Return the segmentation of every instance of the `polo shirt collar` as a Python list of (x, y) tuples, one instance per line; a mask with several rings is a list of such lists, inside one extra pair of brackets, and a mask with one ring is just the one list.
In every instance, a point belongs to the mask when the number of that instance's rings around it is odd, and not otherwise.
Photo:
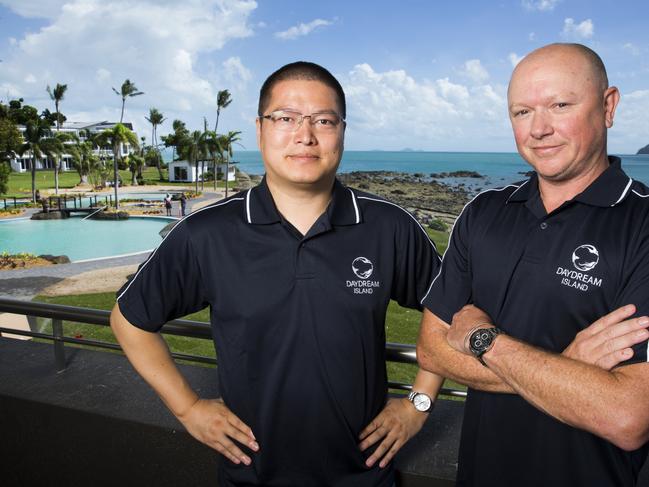
[(244, 216), (247, 222), (251, 224), (269, 224), (281, 222), (281, 217), (276, 207), (266, 181), (265, 175), (260, 184), (248, 190), (245, 195)]
[(362, 219), (361, 211), (356, 196), (352, 190), (341, 183), (336, 179), (334, 185), (331, 202), (328, 207), (327, 210), (332, 225), (351, 225), (361, 223)]
[[(613, 156), (609, 156), (609, 167), (592, 183), (581, 193), (574, 197), (572, 201), (579, 202), (593, 206), (606, 207), (614, 206), (623, 201), (628, 196), (632, 183), (632, 179), (627, 176), (621, 167), (621, 162), (620, 158)], [(515, 191), (508, 198), (507, 202), (520, 202), (527, 201), (538, 195), (538, 177), (535, 172), (529, 180), (524, 183)]]
[[(270, 224), (282, 222), (282, 218), (277, 209), (267, 183), (265, 175), (260, 184), (247, 191), (245, 195), (244, 216), (247, 222), (253, 224)], [(360, 209), (355, 194), (336, 179), (334, 183), (331, 201), (326, 210), (327, 217), (332, 225), (347, 225), (356, 224), (362, 221)]]

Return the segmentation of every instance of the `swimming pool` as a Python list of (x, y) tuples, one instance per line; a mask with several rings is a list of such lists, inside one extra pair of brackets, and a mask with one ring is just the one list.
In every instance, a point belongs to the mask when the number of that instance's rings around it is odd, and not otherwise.
[(72, 262), (77, 261), (138, 253), (153, 249), (159, 245), (162, 240), (158, 232), (173, 219), (158, 217), (132, 217), (127, 220), (82, 220), (81, 216), (63, 220), (32, 220), (24, 219), (0, 221), (0, 252), (16, 253), (25, 252), (37, 254), (67, 255)]

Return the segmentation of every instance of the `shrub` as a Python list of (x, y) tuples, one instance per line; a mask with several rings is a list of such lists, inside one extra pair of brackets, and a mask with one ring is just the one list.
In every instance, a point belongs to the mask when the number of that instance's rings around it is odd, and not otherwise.
[(437, 218), (434, 218), (428, 225), (429, 228), (433, 230), (442, 231), (447, 231), (448, 227), (448, 225), (441, 220)]

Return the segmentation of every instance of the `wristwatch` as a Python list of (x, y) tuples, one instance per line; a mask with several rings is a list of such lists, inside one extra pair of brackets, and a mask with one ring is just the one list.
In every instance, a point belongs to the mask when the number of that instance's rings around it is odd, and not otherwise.
[(429, 413), (432, 408), (433, 402), (431, 398), (427, 394), (419, 392), (413, 391), (408, 395), (408, 400), (412, 403), (417, 411)]
[(482, 357), (485, 353), (491, 349), (496, 337), (503, 332), (498, 327), (485, 327), (483, 328), (478, 328), (471, 333), (469, 337), (469, 348), (471, 352), (482, 364), (483, 366), (487, 366)]

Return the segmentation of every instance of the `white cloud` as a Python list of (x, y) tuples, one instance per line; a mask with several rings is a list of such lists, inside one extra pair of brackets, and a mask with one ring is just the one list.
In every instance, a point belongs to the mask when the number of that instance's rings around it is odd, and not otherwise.
[(573, 39), (589, 39), (593, 37), (594, 33), (594, 25), (591, 19), (587, 19), (577, 24), (575, 23), (574, 19), (570, 18), (566, 18), (564, 21), (564, 25), (562, 35), (564, 38)]
[[(47, 84), (65, 83), (69, 86), (61, 109), (71, 121), (75, 114), (91, 120), (119, 118), (120, 100), (112, 91), (128, 78), (146, 95), (127, 100), (125, 120), (133, 122), (140, 134), (149, 133), (144, 116), (153, 105), (160, 109), (168, 119), (181, 118), (191, 127), (200, 125), (203, 115), (213, 115), (217, 89), (230, 88), (225, 83), (235, 79), (241, 84), (252, 76), (237, 57), (228, 59), (216, 74), (205, 72), (207, 63), (200, 63), (199, 59), (222, 49), (230, 40), (250, 36), (253, 32), (249, 23), (250, 15), (258, 5), (252, 0), (194, 0), (182, 3), (170, 0), (141, 0), (127, 5), (121, 0), (75, 0), (42, 2), (35, 0), (0, 0), (1, 3), (20, 15), (35, 16), (41, 3), (43, 17), (50, 19), (40, 30), (25, 34), (4, 56), (1, 95), (17, 96), (17, 92), (40, 110), (52, 105), (45, 90)], [(27, 84), (24, 80), (32, 72), (37, 78), (35, 83)], [(161, 134), (168, 128), (163, 125)]]
[(96, 74), (95, 77), (98, 83), (99, 82), (103, 82), (111, 79), (111, 75), (110, 71), (104, 68), (100, 68), (96, 70)]
[(328, 26), (333, 24), (333, 22), (328, 20), (320, 19), (316, 19), (306, 24), (302, 23), (291, 27), (287, 30), (274, 33), (275, 37), (285, 40), (293, 40), (299, 37), (307, 35), (319, 27)]
[(649, 143), (649, 90), (639, 90), (622, 95), (619, 106), (616, 112), (614, 127), (609, 131), (609, 151), (616, 152), (633, 153)]
[(534, 32), (530, 32), (528, 36), (528, 38), (531, 42), (532, 41), (536, 40), (536, 33)]
[(348, 108), (348, 141), (361, 147), (376, 147), (398, 149), (408, 146), (427, 148), (465, 150), (469, 147), (479, 150), (495, 140), (502, 146), (503, 139), (510, 141), (511, 133), (508, 123), (506, 107), (506, 88), (502, 86), (457, 84), (446, 77), (432, 81), (415, 79), (403, 70), (377, 72), (368, 64), (359, 64), (340, 78), (347, 96)]
[(226, 79), (230, 82), (238, 84), (246, 84), (252, 77), (250, 70), (243, 65), (239, 57), (231, 57), (222, 63), (225, 70)]
[(515, 53), (513, 52), (508, 55), (508, 58), (512, 66), (512, 67), (516, 67), (518, 63), (522, 60), (524, 56), (519, 56)]
[(51, 19), (56, 17), (61, 11), (62, 6), (69, 1), (63, 0), (0, 0), (0, 5), (4, 5), (19, 15), (31, 18), (47, 18)]
[(641, 52), (640, 48), (632, 43), (628, 42), (630, 43), (625, 43), (622, 48), (629, 52), (634, 56), (638, 56), (642, 53)]
[(466, 61), (460, 71), (462, 75), (468, 78), (476, 83), (483, 83), (489, 79), (489, 74), (487, 71), (482, 65), (479, 59), (472, 59)]
[(527, 10), (546, 11), (552, 11), (561, 0), (522, 0), (522, 4)]
[(4, 82), (0, 84), (0, 99), (6, 102), (11, 98), (18, 98), (22, 96), (22, 94), (18, 87), (10, 83)]

